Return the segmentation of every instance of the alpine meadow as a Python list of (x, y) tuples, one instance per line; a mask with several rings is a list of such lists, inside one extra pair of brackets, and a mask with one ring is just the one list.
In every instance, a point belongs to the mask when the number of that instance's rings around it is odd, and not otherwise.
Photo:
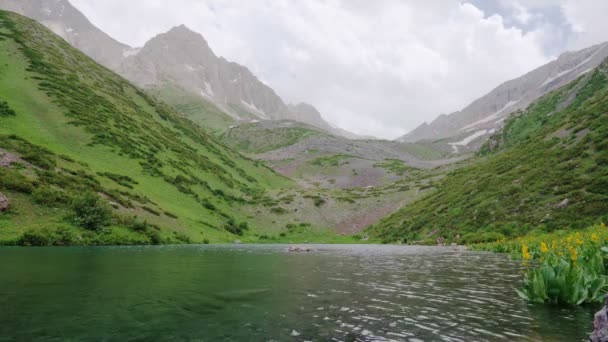
[(554, 3), (509, 1), (382, 1), (366, 4), (340, 0), (326, 2), (182, 0), (178, 1), (0, 0), (0, 275), (0, 341), (76, 340), (291, 341), (608, 341), (608, 41), (606, 22), (595, 14), (608, 11), (602, 2), (561, 0)]

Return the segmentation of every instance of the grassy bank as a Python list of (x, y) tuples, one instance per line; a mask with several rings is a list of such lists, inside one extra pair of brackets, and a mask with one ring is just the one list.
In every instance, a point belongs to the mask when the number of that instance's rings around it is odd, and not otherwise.
[(525, 275), (524, 285), (517, 293), (524, 299), (535, 303), (568, 304), (578, 305), (586, 303), (601, 303), (608, 288), (608, 229), (604, 223), (577, 232), (567, 231), (557, 231), (552, 233), (532, 235), (509, 240), (503, 239), (496, 242), (472, 245), (473, 249), (493, 252), (508, 253), (515, 259), (521, 260), (529, 268)]

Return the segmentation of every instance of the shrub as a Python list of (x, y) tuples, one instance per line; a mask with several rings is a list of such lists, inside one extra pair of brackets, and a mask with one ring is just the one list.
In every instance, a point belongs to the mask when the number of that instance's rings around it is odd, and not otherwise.
[(234, 235), (243, 236), (245, 231), (249, 230), (248, 224), (247, 222), (243, 222), (239, 224), (232, 218), (231, 219), (230, 217), (224, 226), (225, 230), (229, 232)]
[(39, 204), (51, 207), (56, 207), (60, 205), (67, 204), (70, 202), (70, 196), (66, 193), (44, 186), (36, 189), (32, 192), (32, 197), (35, 202)]
[[(529, 270), (524, 279), (524, 285), (522, 289), (517, 290), (518, 295), (523, 299), (528, 301), (540, 303), (563, 304), (570, 304), (579, 305), (585, 303), (601, 303), (605, 294), (602, 290), (607, 284), (605, 277), (601, 276), (603, 269), (598, 272), (587, 267), (578, 265), (573, 261), (562, 258), (557, 259), (543, 262), (538, 268)], [(602, 264), (602, 256), (598, 254), (596, 264)]]
[(605, 264), (608, 248), (604, 247), (608, 242), (608, 232), (606, 225), (602, 224), (591, 228), (573, 233), (567, 233), (563, 231), (557, 231), (550, 233), (530, 235), (526, 237), (483, 244), (472, 246), (476, 249), (507, 253), (511, 253), (513, 258), (522, 259), (525, 266), (530, 267), (525, 275), (523, 287), (516, 291), (520, 297), (530, 302), (556, 304), (568, 304), (579, 305), (585, 303), (602, 303), (608, 282), (606, 276), (608, 272)]
[(133, 230), (134, 231), (144, 233), (149, 229), (149, 225), (148, 225), (147, 221), (143, 220), (144, 221), (134, 218), (132, 222), (130, 223), (129, 228)]
[(147, 206), (142, 206), (141, 208), (145, 211), (153, 215), (157, 216), (161, 216), (160, 212), (159, 212), (156, 210)]
[(15, 111), (11, 109), (6, 101), (0, 101), (0, 117), (16, 116), (14, 115), (16, 115)]
[(41, 149), (33, 149), (22, 155), (22, 159), (27, 161), (34, 165), (46, 170), (50, 170), (54, 169), (56, 165), (56, 161), (54, 156)]
[(271, 212), (277, 214), (286, 214), (287, 212), (287, 210), (281, 207), (274, 207), (270, 209)]
[(183, 233), (174, 232), (174, 235), (177, 240), (183, 243), (188, 244), (192, 243), (192, 242), (191, 238), (187, 235)]
[(160, 234), (160, 232), (156, 230), (152, 229), (149, 229), (145, 231), (145, 235), (147, 235), (150, 239), (151, 243), (154, 245), (158, 245), (163, 244), (164, 240)]
[(168, 211), (164, 211), (164, 214), (168, 217), (175, 219), (178, 219), (178, 216)]
[(462, 242), (468, 244), (474, 244), (490, 242), (495, 242), (504, 239), (504, 235), (500, 233), (496, 232), (488, 232), (486, 233), (471, 233), (465, 234), (462, 238)]
[(86, 193), (83, 195), (72, 200), (71, 208), (73, 212), (71, 219), (78, 226), (90, 230), (98, 231), (109, 225), (111, 221), (111, 216), (112, 212), (108, 204), (103, 201), (100, 197), (93, 193)]
[(45, 229), (41, 230), (29, 230), (23, 233), (23, 235), (18, 239), (17, 244), (20, 246), (49, 246), (53, 245), (54, 241), (53, 234), (48, 230)]
[(56, 230), (54, 236), (54, 240), (53, 245), (58, 246), (69, 246), (78, 244), (79, 239), (75, 232), (71, 229), (67, 227), (61, 227)]
[(24, 176), (17, 172), (13, 170), (5, 169), (0, 168), (0, 188), (4, 188), (6, 189), (28, 194), (34, 192), (34, 187), (31, 181)]

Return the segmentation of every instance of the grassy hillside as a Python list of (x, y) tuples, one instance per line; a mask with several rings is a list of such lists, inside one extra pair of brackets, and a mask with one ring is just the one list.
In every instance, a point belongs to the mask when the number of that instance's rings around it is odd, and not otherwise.
[(233, 147), (239, 151), (249, 153), (262, 153), (276, 150), (285, 147), (290, 146), (308, 137), (315, 136), (328, 135), (309, 125), (291, 121), (283, 121), (279, 122), (257, 122), (238, 125), (228, 131), (222, 136), (225, 143)]
[(149, 93), (153, 94), (179, 112), (183, 114), (189, 119), (215, 135), (222, 135), (230, 126), (235, 124), (235, 120), (212, 103), (204, 99), (198, 94), (193, 94), (176, 86), (168, 84), (161, 87), (148, 89)]
[[(255, 232), (255, 218), (242, 217), (239, 208), (259, 198), (265, 190), (290, 186), (290, 182), (216, 141), (198, 126), (166, 105), (157, 101), (106, 69), (100, 66), (40, 25), (26, 18), (7, 12), (0, 12), (0, 134), (0, 158), (16, 160), (7, 167), (0, 167), (0, 191), (8, 197), (12, 205), (8, 212), (0, 214), (0, 242), (14, 243), (25, 236), (29, 242), (43, 239), (42, 243), (129, 243), (231, 241), (242, 227)], [(99, 219), (102, 224), (85, 227), (82, 218)], [(106, 204), (114, 206), (108, 219)], [(87, 203), (98, 212), (86, 212)]]
[(605, 62), (600, 68), (583, 76), (565, 87), (547, 95), (508, 121), (502, 131), (483, 147), (482, 153), (467, 166), (452, 172), (439, 183), (431, 194), (369, 228), (370, 233), (387, 241), (405, 240), (410, 242), (442, 236), (455, 240), (460, 235), (460, 241), (496, 240), (502, 236), (522, 235), (532, 231), (547, 231), (583, 228), (596, 222), (608, 219), (608, 84), (607, 77), (608, 63)]

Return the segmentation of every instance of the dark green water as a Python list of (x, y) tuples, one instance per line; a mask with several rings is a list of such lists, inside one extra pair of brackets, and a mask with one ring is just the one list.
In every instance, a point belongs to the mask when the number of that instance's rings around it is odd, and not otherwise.
[(265, 341), (382, 341), (386, 340), (425, 341), (430, 340), (459, 341), (571, 341), (584, 340), (592, 326), (592, 316), (597, 307), (561, 309), (529, 305), (519, 300), (513, 290), (521, 282), (521, 269), (518, 263), (499, 255), (454, 251), (450, 249), (390, 246), (316, 246), (317, 252), (306, 254), (285, 253), (286, 246), (169, 246), (161, 247), (65, 248), (0, 248), (0, 341), (128, 340)]

